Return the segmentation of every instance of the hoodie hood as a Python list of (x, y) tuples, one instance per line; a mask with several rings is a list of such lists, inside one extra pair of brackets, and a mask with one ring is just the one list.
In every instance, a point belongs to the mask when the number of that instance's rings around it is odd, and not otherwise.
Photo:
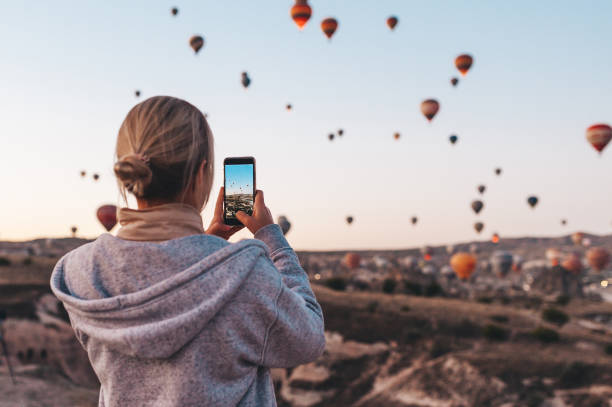
[[(143, 358), (165, 358), (170, 357), (196, 336), (235, 295), (249, 277), (261, 257), (268, 255), (268, 249), (263, 242), (256, 240), (247, 240), (234, 244), (228, 244), (220, 239), (205, 235), (191, 236), (160, 243), (126, 241), (109, 235), (103, 235), (97, 240), (66, 255), (56, 265), (51, 278), (51, 290), (65, 305), (78, 339), (86, 347), (89, 340), (100, 341), (110, 348), (127, 355)], [(122, 267), (126, 264), (134, 264), (134, 257), (147, 259), (143, 270), (130, 270), (132, 274), (156, 272), (164, 278), (137, 291), (116, 295), (109, 294), (109, 285), (121, 286), (121, 279), (133, 277)], [(196, 259), (178, 270), (166, 270), (170, 256), (187, 239), (192, 243), (201, 241), (202, 250)], [(84, 284), (96, 287), (96, 292), (103, 293), (97, 298), (88, 298), (76, 287)], [(217, 245), (217, 250), (207, 250), (211, 242)], [(161, 259), (158, 264), (154, 259)], [(153, 270), (157, 265), (160, 270)]]

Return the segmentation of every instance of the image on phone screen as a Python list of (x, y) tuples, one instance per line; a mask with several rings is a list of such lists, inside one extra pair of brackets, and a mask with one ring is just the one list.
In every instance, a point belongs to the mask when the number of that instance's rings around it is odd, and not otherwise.
[(224, 168), (225, 174), (225, 182), (224, 215), (226, 223), (229, 224), (238, 222), (235, 216), (236, 212), (242, 211), (252, 216), (254, 199), (254, 163), (237, 163), (235, 164), (225, 164)]

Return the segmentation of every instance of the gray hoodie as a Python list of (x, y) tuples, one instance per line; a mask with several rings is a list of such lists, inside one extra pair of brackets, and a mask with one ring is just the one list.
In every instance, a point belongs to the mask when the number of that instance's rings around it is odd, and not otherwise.
[(307, 276), (278, 226), (270, 225), (261, 229), (253, 239), (232, 244), (210, 235), (194, 235), (157, 243), (129, 241), (107, 234), (66, 254), (56, 265), (51, 278), (51, 289), (65, 305), (77, 338), (86, 350), (101, 384), (99, 406), (276, 406), (269, 368), (294, 366), (315, 360), (323, 351), (325, 344), (322, 311), (311, 290)]

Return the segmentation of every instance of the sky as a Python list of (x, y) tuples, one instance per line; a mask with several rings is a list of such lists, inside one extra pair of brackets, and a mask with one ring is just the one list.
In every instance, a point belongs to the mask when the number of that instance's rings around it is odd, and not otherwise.
[[(585, 140), (585, 129), (595, 122), (612, 123), (612, 54), (610, 50), (612, 1), (502, 1), (310, 0), (314, 15), (301, 33), (289, 17), (290, 0), (176, 1), (147, 0), (90, 2), (4, 1), (0, 18), (0, 139), (0, 240), (69, 236), (72, 224), (78, 227), (78, 236), (94, 238), (105, 231), (94, 216), (99, 204), (122, 204), (112, 170), (116, 132), (131, 106), (153, 95), (170, 95), (186, 99), (206, 112), (215, 137), (215, 182), (212, 200), (223, 181), (223, 157), (254, 156), (257, 161), (257, 182), (274, 216), (286, 215), (293, 226), (287, 237), (295, 248), (312, 250), (398, 248), (487, 239), (496, 231), (503, 237), (562, 235), (578, 230), (602, 234), (612, 232), (612, 200), (607, 177), (612, 171), (612, 150), (599, 155)], [(448, 81), (457, 74), (453, 59), (462, 52), (474, 55), (474, 66), (454, 89)], [(441, 110), (430, 124), (420, 113), (419, 105), (426, 98), (437, 98)], [(339, 19), (339, 28), (330, 42), (320, 30), (320, 21), (329, 15)], [(477, 217), (469, 208), (479, 183), (487, 185), (482, 212)], [(187, 44), (191, 34), (204, 35), (205, 46), (196, 56)], [(541, 199), (535, 210), (528, 207), (525, 199), (534, 193)], [(246, 91), (239, 82), (242, 71), (247, 71), (252, 82)], [(384, 22), (392, 13), (400, 19), (394, 32)], [(480, 236), (472, 228), (478, 219), (487, 225)], [(345, 135), (330, 142), (327, 136), (341, 127)], [(204, 223), (208, 225), (214, 201), (203, 212)], [(450, 145), (448, 135), (458, 134), (458, 144)], [(180, 7), (177, 18), (170, 15), (171, 6)], [(493, 173), (497, 165), (505, 172), (498, 178)], [(420, 218), (416, 227), (409, 223), (412, 215)], [(94, 171), (102, 177), (95, 183), (90, 177)], [(355, 220), (349, 227), (344, 220), (350, 214)], [(234, 240), (252, 236), (244, 230)]]
[(253, 164), (235, 164), (225, 166), (225, 179), (226, 177), (225, 193), (229, 195), (234, 194), (238, 194), (251, 193), (253, 186)]

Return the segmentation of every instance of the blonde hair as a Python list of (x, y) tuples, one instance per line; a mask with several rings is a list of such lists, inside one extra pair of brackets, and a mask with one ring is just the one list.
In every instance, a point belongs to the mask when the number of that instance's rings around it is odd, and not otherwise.
[(193, 182), (201, 165), (205, 161), (205, 174), (204, 203), (208, 202), (214, 173), (213, 135), (203, 114), (195, 107), (184, 100), (167, 96), (157, 96), (148, 99), (133, 107), (127, 115), (122, 124), (117, 137), (116, 152), (117, 160), (114, 167), (122, 196), (126, 200), (126, 191), (140, 199), (149, 200), (153, 199), (175, 201), (182, 200), (188, 188), (194, 187)]

